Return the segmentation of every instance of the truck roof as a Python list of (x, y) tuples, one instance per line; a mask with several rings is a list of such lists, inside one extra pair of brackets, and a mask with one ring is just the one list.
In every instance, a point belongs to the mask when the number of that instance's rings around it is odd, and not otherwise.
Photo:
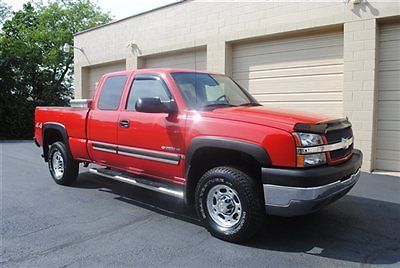
[[(105, 74), (105, 76), (113, 76), (118, 74), (122, 74), (129, 75), (134, 73), (138, 74), (145, 73), (166, 74), (180, 72), (194, 72), (198, 73), (215, 74), (219, 74), (217, 73), (212, 73), (205, 71), (190, 69), (169, 68), (168, 68), (150, 68), (146, 69), (139, 69), (122, 71), (109, 73)], [(218, 75), (222, 75), (224, 74), (220, 74)]]

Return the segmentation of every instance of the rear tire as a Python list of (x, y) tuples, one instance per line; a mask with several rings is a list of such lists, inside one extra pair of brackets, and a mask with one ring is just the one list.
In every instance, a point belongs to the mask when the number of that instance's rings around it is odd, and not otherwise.
[(53, 179), (57, 184), (64, 185), (71, 185), (76, 179), (78, 175), (79, 171), (79, 162), (75, 161), (67, 150), (65, 144), (61, 142), (56, 142), (51, 145), (48, 156), (48, 164), (49, 170)]
[(203, 224), (213, 236), (231, 242), (242, 242), (249, 239), (259, 231), (263, 225), (265, 218), (265, 211), (264, 202), (261, 189), (249, 175), (233, 167), (216, 167), (205, 173), (201, 178), (196, 188), (195, 200), (197, 212)]

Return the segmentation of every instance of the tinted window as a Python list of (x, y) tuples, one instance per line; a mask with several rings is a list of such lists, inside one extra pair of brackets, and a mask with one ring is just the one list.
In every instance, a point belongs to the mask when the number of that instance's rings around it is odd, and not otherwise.
[(134, 111), (136, 102), (140, 98), (158, 98), (162, 101), (167, 101), (171, 99), (164, 85), (161, 80), (155, 79), (147, 79), (143, 80), (141, 79), (139, 80), (134, 80), (129, 97), (127, 105), (127, 110)]
[(105, 83), (104, 83), (99, 97), (98, 108), (102, 110), (117, 110), (119, 106), (120, 101), (126, 81), (127, 81), (127, 76), (113, 76), (115, 77), (110, 77), (106, 79)]

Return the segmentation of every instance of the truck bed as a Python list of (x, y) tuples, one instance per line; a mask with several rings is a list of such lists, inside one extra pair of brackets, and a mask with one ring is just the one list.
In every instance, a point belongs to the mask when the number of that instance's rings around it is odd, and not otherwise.
[(42, 131), (46, 124), (58, 124), (63, 126), (68, 131), (67, 135), (70, 148), (73, 154), (79, 158), (85, 159), (89, 158), (87, 154), (86, 145), (87, 138), (86, 133), (86, 125), (89, 109), (84, 108), (66, 107), (52, 107), (37, 107), (35, 111), (35, 138), (39, 145), (43, 146), (43, 135)]

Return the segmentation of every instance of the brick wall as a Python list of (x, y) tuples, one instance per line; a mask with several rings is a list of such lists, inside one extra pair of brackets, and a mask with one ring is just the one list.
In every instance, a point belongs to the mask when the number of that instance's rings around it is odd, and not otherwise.
[[(207, 46), (207, 67), (209, 71), (231, 74), (231, 42), (251, 38), (259, 38), (269, 36), (287, 36), (297, 32), (301, 33), (316, 29), (343, 28), (344, 36), (344, 105), (344, 115), (349, 117), (353, 123), (357, 147), (361, 148), (365, 155), (364, 170), (371, 170), (373, 166), (373, 146), (375, 129), (374, 112), (376, 89), (376, 48), (379, 26), (377, 20), (382, 21), (389, 17), (400, 16), (400, 5), (398, 1), (366, 1), (358, 5), (350, 4), (346, 5), (339, 1), (311, 2), (237, 2), (187, 1), (141, 15), (129, 18), (75, 36), (74, 45), (83, 49), (86, 55), (75, 49), (75, 98), (87, 95), (82, 91), (86, 82), (82, 78), (87, 66), (101, 64), (125, 59), (127, 68), (134, 69), (141, 66), (143, 57), (154, 54), (202, 46)], [(132, 50), (129, 45), (134, 42), (140, 50)]]

